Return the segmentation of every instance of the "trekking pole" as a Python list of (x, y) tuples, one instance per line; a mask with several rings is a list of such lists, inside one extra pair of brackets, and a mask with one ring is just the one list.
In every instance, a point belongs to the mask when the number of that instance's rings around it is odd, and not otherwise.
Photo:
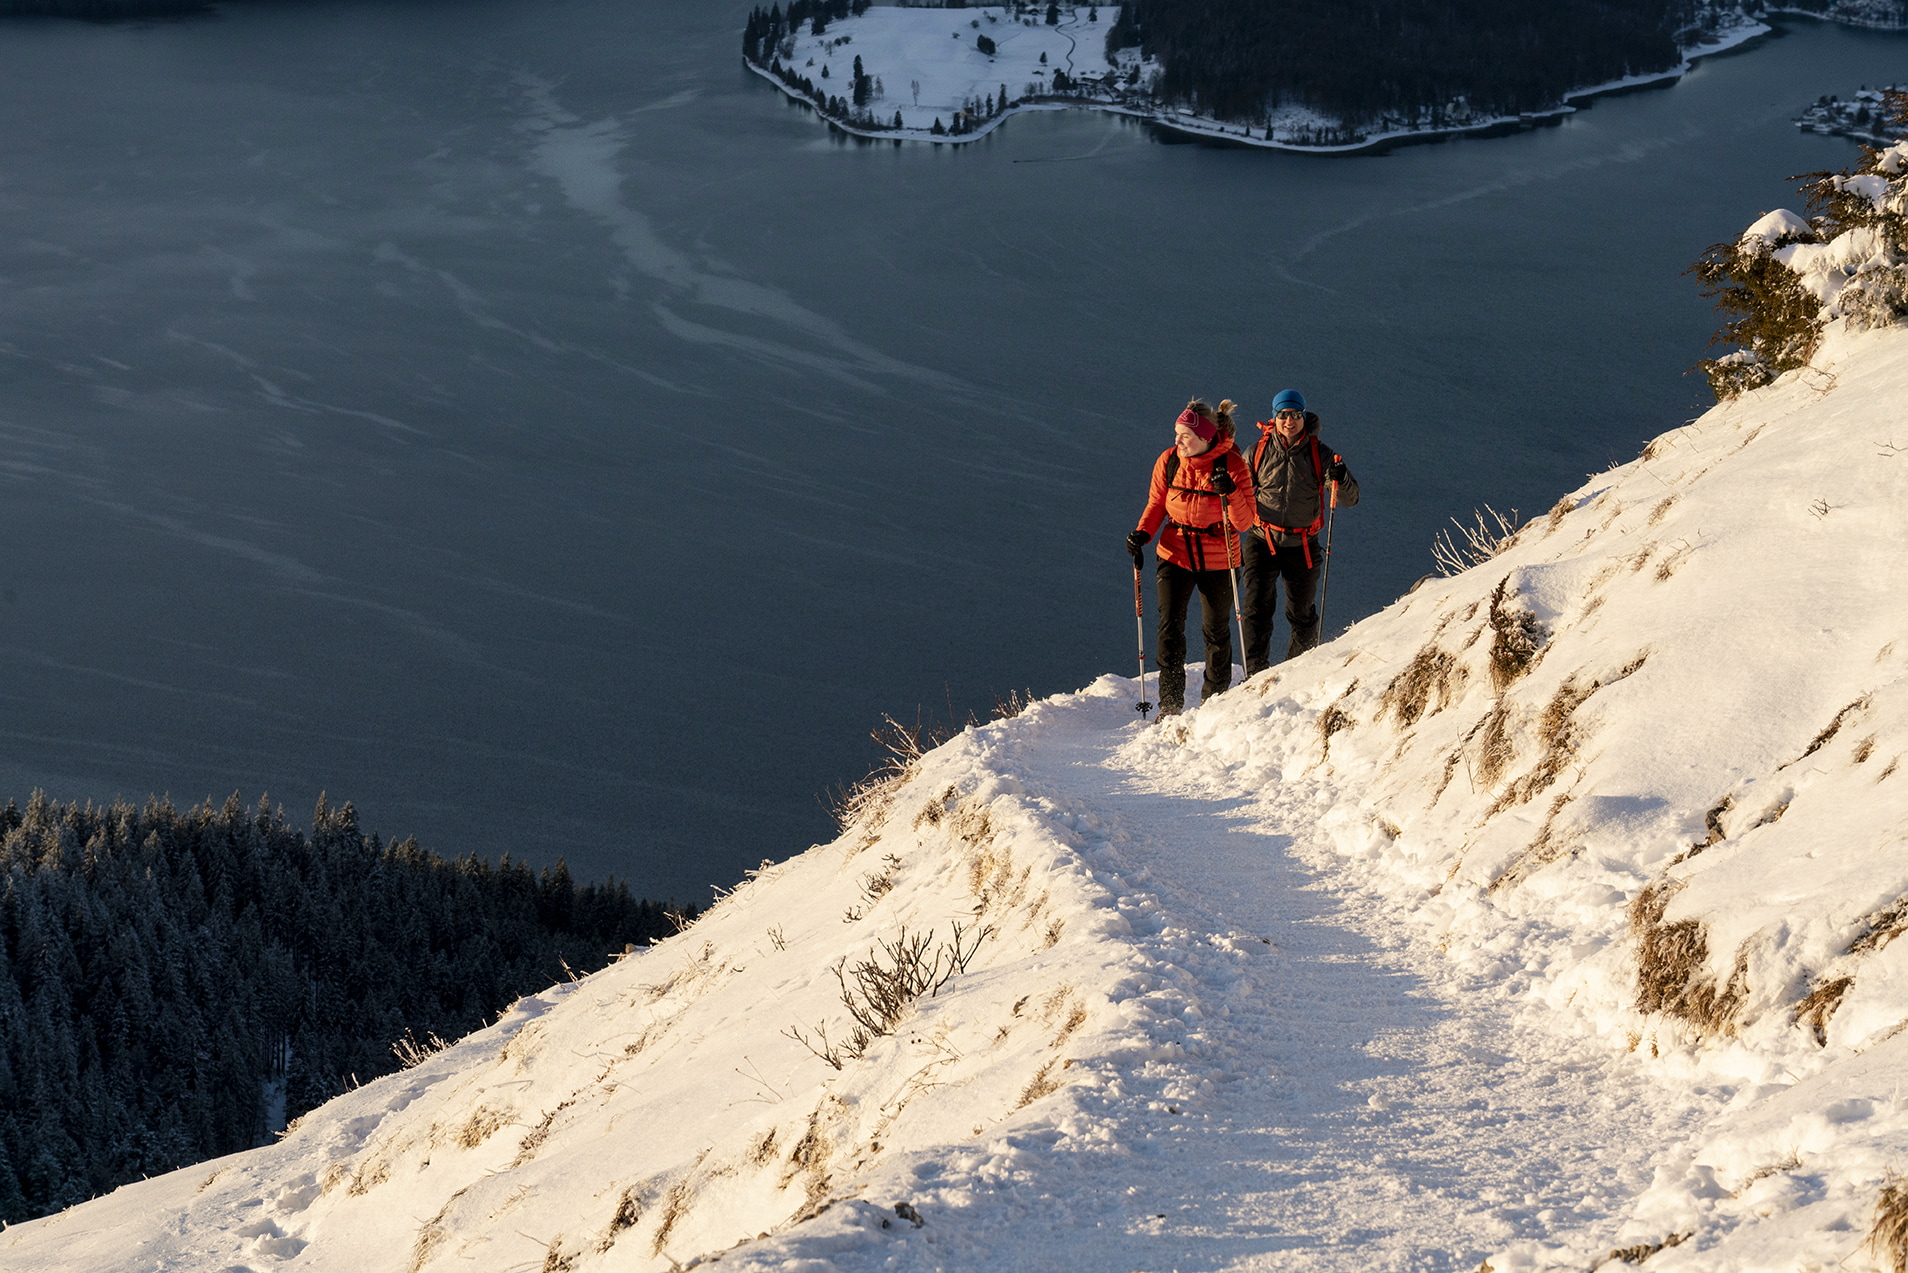
[[(1324, 619), (1326, 598), (1328, 594), (1330, 559), (1331, 555), (1332, 531), (1338, 499), (1338, 483), (1335, 479), (1330, 484), (1329, 509), (1327, 520), (1327, 535), (1324, 550), (1324, 559), (1322, 571), (1319, 608), (1319, 632), (1322, 644), (1325, 634)], [(1342, 462), (1342, 457), (1334, 453), (1333, 459), (1334, 465)]]
[[(1246, 660), (1246, 651), (1244, 634), (1239, 581), (1239, 568), (1233, 564), (1233, 532), (1222, 507), (1222, 524), (1225, 528), (1226, 546), (1235, 620), (1239, 635), (1240, 649), (1240, 660), (1243, 667)], [(1239, 555), (1242, 561), (1242, 550)]]
[(1133, 570), (1136, 624), (1136, 632), (1138, 640), (1138, 650), (1140, 697), (1135, 709), (1142, 715), (1143, 724), (1147, 721), (1147, 714), (1153, 705), (1146, 700), (1146, 674), (1144, 648), (1142, 589), (1140, 564), (1136, 559)]

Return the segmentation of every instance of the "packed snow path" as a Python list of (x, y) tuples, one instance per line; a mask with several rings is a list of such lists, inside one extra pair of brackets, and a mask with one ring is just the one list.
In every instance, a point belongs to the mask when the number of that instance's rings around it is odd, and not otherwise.
[[(989, 761), (1059, 808), (1093, 812), (1110, 825), (1104, 843), (1085, 851), (1099, 881), (1135, 919), (1136, 938), (1164, 976), (1183, 978), (1184, 1013), (1148, 1024), (1164, 1052), (1177, 1042), (1188, 1059), (1130, 1084), (1127, 1097), (1085, 1105), (1114, 1122), (1133, 1152), (1117, 1165), (1056, 1155), (975, 1205), (1004, 1214), (964, 1217), (932, 1241), (920, 1268), (1013, 1265), (999, 1242), (1013, 1233), (1019, 1268), (1470, 1270), (1505, 1242), (1628, 1213), (1627, 1200), (1648, 1183), (1664, 1142), (1696, 1129), (1713, 1105), (1586, 1040), (1574, 1047), (1548, 1033), (1519, 1028), (1497, 995), (1457, 987), (1439, 953), (1405, 936), (1378, 900), (1336, 890), (1300, 860), (1313, 835), (1319, 788), (1306, 780), (1250, 791), (1225, 771), (1202, 767), (1168, 740), (1176, 725), (1134, 726), (1131, 700), (1087, 695), (1039, 706), (1033, 729), (1011, 731)], [(890, 1267), (888, 1251), (866, 1267)]]

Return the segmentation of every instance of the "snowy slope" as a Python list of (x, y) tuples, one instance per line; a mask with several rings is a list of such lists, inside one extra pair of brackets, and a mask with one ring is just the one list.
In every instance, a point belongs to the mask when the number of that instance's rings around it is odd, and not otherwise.
[[(1428, 583), (1335, 641), (1165, 725), (1138, 724), (1132, 682), (1114, 676), (953, 739), (865, 798), (847, 835), (762, 871), (681, 936), (521, 1004), (491, 1029), (311, 1113), (277, 1145), (168, 1175), (0, 1234), (0, 1269), (43, 1270), (657, 1270), (711, 1261), (730, 1269), (1433, 1269), (1592, 1268), (1623, 1247), (1655, 1269), (1880, 1268), (1862, 1243), (1884, 1178), (1908, 1160), (1908, 1112), (1897, 1091), (1908, 1051), (1908, 944), (1889, 941), (1908, 916), (1908, 773), (1908, 577), (1908, 330), (1833, 335), (1813, 364), (1657, 440), (1638, 460), (1594, 477), (1474, 570)], [(853, 1056), (841, 980), (920, 935), (936, 981)]]

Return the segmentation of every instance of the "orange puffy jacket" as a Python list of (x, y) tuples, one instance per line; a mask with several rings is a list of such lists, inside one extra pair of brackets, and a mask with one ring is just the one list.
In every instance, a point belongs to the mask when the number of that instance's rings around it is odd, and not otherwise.
[[(1249, 467), (1229, 437), (1191, 459), (1181, 457), (1169, 484), (1167, 468), (1178, 452), (1169, 446), (1153, 466), (1148, 502), (1137, 528), (1151, 535), (1158, 531), (1157, 551), (1165, 560), (1191, 570), (1225, 569), (1240, 565), (1240, 536), (1255, 526), (1257, 509)], [(1217, 463), (1224, 463), (1235, 486), (1229, 498), (1211, 490), (1211, 474)], [(1221, 524), (1222, 509), (1233, 533), (1228, 537)]]

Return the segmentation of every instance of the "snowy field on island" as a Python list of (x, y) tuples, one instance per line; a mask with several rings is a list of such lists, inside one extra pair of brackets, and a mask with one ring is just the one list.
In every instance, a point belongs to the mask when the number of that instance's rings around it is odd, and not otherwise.
[[(1005, 92), (1010, 101), (1052, 93), (1054, 72), (1095, 80), (1136, 67), (1133, 50), (1119, 68), (1108, 62), (1105, 51), (1107, 33), (1120, 16), (1118, 7), (1062, 7), (1058, 26), (1044, 24), (1044, 7), (1017, 18), (1012, 7), (933, 9), (874, 7), (860, 15), (831, 22), (819, 37), (805, 27), (793, 37), (793, 51), (781, 60), (829, 94), (849, 95), (855, 58), (860, 57), (866, 74), (880, 81), (868, 107), (886, 123), (899, 111), (906, 129), (928, 131), (936, 120), (951, 126), (956, 112)], [(992, 56), (980, 51), (979, 37), (991, 39), (997, 50)]]
[[(488, 1030), (312, 1112), (275, 1145), (182, 1170), (0, 1233), (7, 1273), (606, 1270), (1346, 1270), (1595, 1269), (1619, 1254), (1656, 1270), (1876, 1270), (1887, 1266), (1865, 1243), (1881, 1189), (1908, 1161), (1908, 941), (1908, 677), (1908, 329), (1832, 335), (1810, 367), (1719, 407), (1564, 496), (1488, 561), (1425, 585), (1326, 645), (1165, 723), (1140, 723), (1135, 681), (1113, 675), (952, 738), (864, 797), (841, 838), (763, 869), (680, 936), (519, 1004)], [(878, 1029), (857, 1039), (851, 1004)]]

